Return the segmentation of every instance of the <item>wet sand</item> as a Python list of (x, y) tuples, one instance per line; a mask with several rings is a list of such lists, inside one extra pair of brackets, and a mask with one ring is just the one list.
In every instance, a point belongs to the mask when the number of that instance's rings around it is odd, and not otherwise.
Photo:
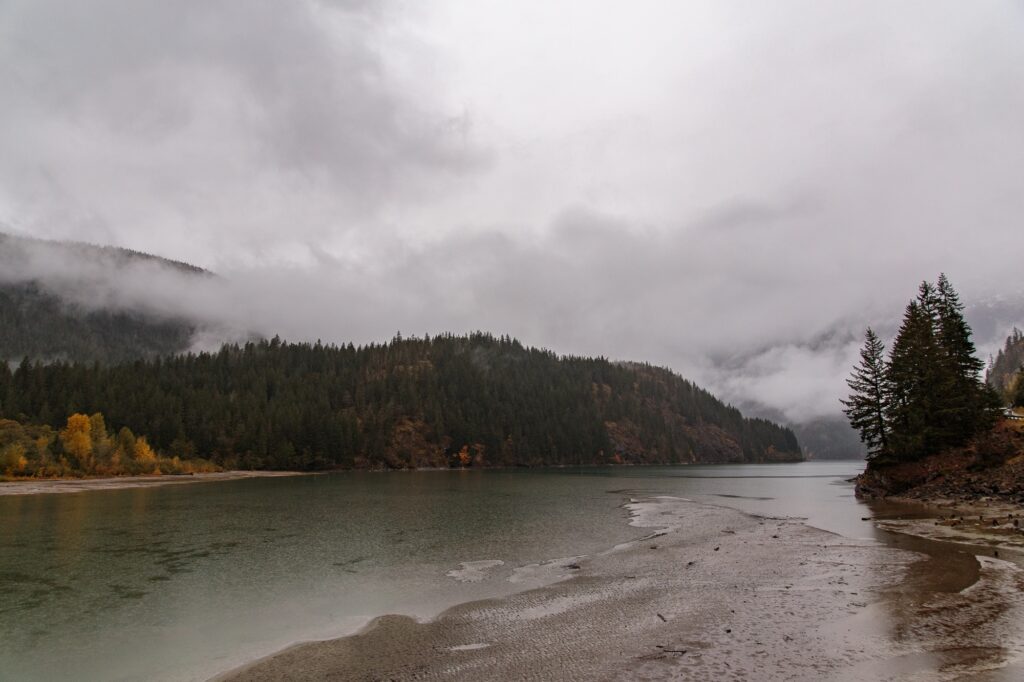
[(810, 680), (1014, 679), (1024, 658), (1022, 630), (1024, 580), (1020, 566), (926, 539), (883, 533), (885, 542), (849, 539), (806, 526), (800, 519), (761, 519), (738, 511), (671, 498), (658, 498), (633, 506), (635, 526), (664, 529), (652, 537), (564, 565), (568, 580), (501, 599), (462, 604), (425, 623), (398, 614), (378, 618), (357, 634), (333, 640), (300, 644), (217, 679), (231, 680), (523, 680), (781, 679)]
[(898, 498), (872, 503), (879, 529), (971, 547), (980, 554), (1018, 560), (1024, 559), (1024, 510), (1021, 506), (998, 500), (981, 500), (970, 502), (937, 500), (926, 503)]
[(300, 472), (258, 471), (227, 471), (226, 472), (200, 473), (185, 475), (169, 475), (125, 476), (102, 478), (58, 479), (28, 479), (0, 482), (0, 496), (65, 493), (73, 493), (98, 490), (110, 490), (180, 484), (225, 481), (261, 477), (272, 477), (304, 475)]

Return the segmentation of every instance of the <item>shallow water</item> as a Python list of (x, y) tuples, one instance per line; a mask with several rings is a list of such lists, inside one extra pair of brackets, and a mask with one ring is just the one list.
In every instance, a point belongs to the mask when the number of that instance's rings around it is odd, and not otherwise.
[(520, 590), (565, 576), (567, 561), (548, 563), (555, 559), (598, 553), (645, 533), (631, 525), (624, 505), (634, 498), (662, 495), (679, 496), (766, 515), (804, 517), (816, 527), (854, 537), (873, 537), (876, 533), (846, 480), (858, 472), (859, 462), (834, 463), (505, 471), (354, 472), (305, 477), (260, 479), (156, 488), (0, 498), (0, 669), (3, 679), (202, 679), (297, 641), (343, 635), (384, 612), (428, 617), (452, 604)]

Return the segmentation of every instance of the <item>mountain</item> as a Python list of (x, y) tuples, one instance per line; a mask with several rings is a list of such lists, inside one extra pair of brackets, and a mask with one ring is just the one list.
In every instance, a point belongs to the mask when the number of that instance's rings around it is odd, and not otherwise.
[(196, 322), (141, 305), (129, 305), (119, 300), (118, 291), (130, 288), (133, 282), (153, 279), (152, 275), (163, 270), (185, 277), (214, 277), (211, 273), (191, 265), (130, 250), (71, 242), (54, 242), (14, 236), (0, 233), (0, 359), (15, 363), (25, 357), (49, 361), (57, 360), (114, 363), (180, 352), (188, 349), (197, 327)]
[(750, 401), (739, 404), (744, 414), (758, 417), (783, 425), (794, 433), (801, 447), (803, 457), (810, 460), (864, 460), (867, 452), (858, 432), (851, 427), (845, 415), (823, 416), (797, 421), (788, 420), (783, 412), (758, 402)]
[(844, 415), (838, 415), (834, 417), (822, 417), (807, 421), (787, 425), (793, 430), (801, 445), (804, 454), (808, 459), (821, 460), (846, 460), (850, 459), (861, 460), (865, 459), (867, 452), (857, 431), (852, 428)]
[(149, 435), (156, 450), (184, 458), (197, 454), (225, 467), (295, 469), (566, 465), (623, 463), (640, 464), (787, 461), (801, 458), (794, 433), (765, 419), (751, 419), (670, 371), (646, 365), (614, 363), (602, 358), (561, 357), (505, 337), (476, 335), (401, 339), (361, 347), (281, 343), (278, 339), (223, 347), (221, 351), (136, 361), (123, 365), (22, 363), (15, 371), (0, 365), (0, 416), (59, 427), (69, 414), (102, 412), (114, 430), (124, 427)]

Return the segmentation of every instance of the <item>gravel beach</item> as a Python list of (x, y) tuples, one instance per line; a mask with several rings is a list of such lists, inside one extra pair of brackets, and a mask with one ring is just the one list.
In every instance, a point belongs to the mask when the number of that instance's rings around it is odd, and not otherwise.
[(109, 490), (150, 487), (179, 484), (226, 481), (250, 478), (305, 475), (298, 472), (266, 471), (226, 471), (222, 472), (200, 473), (185, 475), (167, 475), (123, 476), (99, 478), (53, 479), (27, 479), (0, 482), (0, 496), (71, 493), (99, 490)]

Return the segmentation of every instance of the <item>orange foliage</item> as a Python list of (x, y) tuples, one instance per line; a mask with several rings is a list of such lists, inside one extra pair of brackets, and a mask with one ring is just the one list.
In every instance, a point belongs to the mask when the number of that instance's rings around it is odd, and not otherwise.
[(135, 440), (133, 454), (135, 461), (141, 464), (151, 465), (156, 463), (156, 455), (151, 448), (144, 436), (138, 436)]
[(60, 438), (65, 452), (76, 458), (84, 471), (89, 472), (94, 468), (93, 451), (93, 442), (91, 432), (91, 419), (86, 415), (77, 413), (68, 417), (65, 429), (60, 432)]
[(121, 428), (116, 436), (108, 432), (103, 415), (99, 413), (89, 416), (78, 413), (68, 416), (65, 428), (57, 432), (47, 425), (22, 424), (14, 420), (0, 419), (0, 476), (16, 477), (113, 476), (131, 474), (183, 474), (218, 471), (219, 467), (200, 459), (165, 458), (152, 448), (144, 436), (136, 436), (126, 427)]

